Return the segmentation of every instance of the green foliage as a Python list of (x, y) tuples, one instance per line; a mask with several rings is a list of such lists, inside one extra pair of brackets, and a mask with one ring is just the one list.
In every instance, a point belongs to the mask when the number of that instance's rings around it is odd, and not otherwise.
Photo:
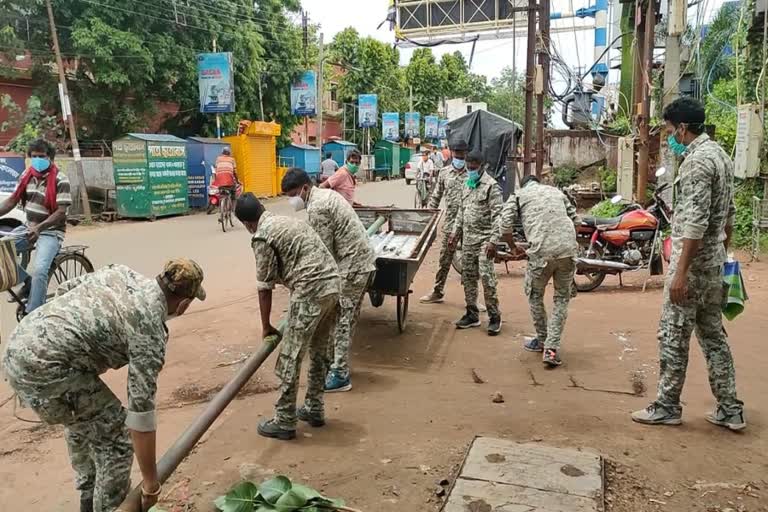
[(736, 216), (733, 230), (732, 241), (734, 246), (740, 248), (750, 247), (752, 242), (753, 224), (753, 211), (752, 198), (756, 196), (762, 198), (763, 193), (762, 184), (757, 180), (739, 180), (737, 183), (734, 198), (736, 209)]
[(525, 96), (524, 86), (525, 80), (524, 76), (514, 73), (511, 67), (505, 67), (501, 72), (500, 76), (491, 80), (490, 90), (487, 96), (488, 109), (489, 111), (522, 124), (524, 118), (525, 110), (524, 106)]
[(605, 193), (615, 193), (617, 189), (617, 171), (613, 169), (602, 167), (599, 174), (601, 186), (601, 190)]
[[(435, 112), (442, 97), (441, 86), (444, 82), (441, 68), (437, 63), (430, 48), (418, 48), (414, 52), (405, 71), (408, 84), (413, 93), (413, 102), (415, 111), (427, 113)], [(463, 84), (457, 83), (458, 88)]]
[(612, 204), (609, 198), (598, 203), (590, 209), (590, 214), (597, 217), (614, 217), (618, 215), (622, 208), (621, 204)]
[(703, 80), (710, 80), (714, 82), (731, 75), (732, 69), (730, 58), (723, 58), (723, 50), (732, 40), (737, 31), (740, 14), (738, 3), (728, 3), (723, 4), (713, 19), (706, 36), (702, 41), (700, 53), (701, 63), (701, 69), (706, 71)]
[(578, 168), (566, 166), (562, 166), (554, 169), (553, 176), (553, 185), (559, 188), (564, 188), (576, 182), (580, 172)]
[(716, 125), (716, 139), (723, 147), (727, 153), (732, 154), (734, 147), (736, 136), (737, 112), (734, 107), (730, 106), (736, 104), (737, 85), (735, 78), (723, 78), (714, 84), (711, 93), (708, 97), (705, 106), (707, 123)]
[(39, 138), (44, 138), (53, 143), (62, 140), (63, 132), (63, 127), (55, 116), (49, 115), (42, 107), (40, 99), (33, 95), (28, 100), (24, 111), (15, 103), (9, 95), (1, 95), (0, 100), (0, 108), (8, 113), (8, 120), (0, 124), (0, 132), (5, 132), (13, 128), (18, 130), (18, 134), (12, 139), (6, 147), (7, 150), (19, 153), (25, 153), (30, 142)]
[[(298, 120), (290, 114), (289, 86), (305, 67), (301, 45), (301, 30), (287, 15), (300, 9), (299, 0), (219, 0), (214, 6), (203, 3), (135, 0), (70, 0), (56, 3), (55, 10), (62, 52), (69, 62), (77, 61), (77, 66), (70, 66), (70, 93), (78, 118), (78, 128), (84, 138), (113, 140), (126, 132), (146, 129), (149, 120), (157, 114), (158, 102), (171, 102), (179, 105), (179, 112), (168, 121), (167, 128), (179, 135), (198, 133), (212, 135), (216, 129), (214, 116), (200, 114), (197, 81), (197, 53), (212, 51), (212, 39), (216, 39), (218, 51), (233, 52), (237, 113), (222, 116), (225, 131), (232, 134), (239, 119), (258, 119), (260, 115), (260, 80), (266, 117), (282, 124), (287, 133)], [(51, 47), (47, 23), (8, 24), (4, 29), (24, 30), (14, 35), (33, 51), (33, 77), (44, 107), (58, 112), (57, 74), (50, 72), (54, 62), (52, 53), (41, 49)], [(23, 19), (46, 20), (45, 3), (26, 0), (8, 0), (4, 4), (11, 14)]]
[(606, 131), (614, 135), (619, 136), (625, 136), (630, 134), (632, 129), (632, 123), (631, 119), (627, 116), (623, 114), (619, 114), (617, 117), (606, 126)]
[(324, 497), (315, 490), (303, 485), (293, 483), (285, 476), (279, 475), (257, 486), (251, 482), (242, 482), (232, 488), (229, 493), (216, 499), (214, 503), (218, 510), (222, 512), (265, 512), (269, 511), (286, 512), (315, 512), (335, 510), (344, 504), (339, 500), (334, 500)]

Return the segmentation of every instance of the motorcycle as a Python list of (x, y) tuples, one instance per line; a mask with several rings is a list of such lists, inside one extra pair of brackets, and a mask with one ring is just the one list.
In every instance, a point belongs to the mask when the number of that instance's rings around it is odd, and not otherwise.
[[(617, 217), (610, 218), (584, 217), (577, 231), (580, 253), (577, 262), (577, 276), (585, 277), (587, 281), (575, 280), (578, 292), (592, 291), (601, 285), (607, 275), (619, 275), (620, 281), (623, 272), (635, 271), (649, 268), (651, 275), (659, 275), (663, 273), (662, 257), (669, 261), (669, 240), (661, 241), (661, 233), (671, 225), (672, 210), (661, 197), (661, 193), (668, 188), (670, 184), (664, 183), (655, 190), (653, 204), (646, 209), (635, 203), (630, 203), (624, 206)], [(616, 205), (623, 201), (622, 196), (616, 196), (610, 201)], [(656, 173), (657, 178), (665, 174), (665, 169), (661, 168)]]
[[(209, 215), (214, 212), (220, 203), (220, 195), (218, 187), (211, 185), (208, 188), (208, 207), (206, 213)], [(242, 184), (238, 182), (236, 190), (236, 198), (240, 197), (243, 191)]]

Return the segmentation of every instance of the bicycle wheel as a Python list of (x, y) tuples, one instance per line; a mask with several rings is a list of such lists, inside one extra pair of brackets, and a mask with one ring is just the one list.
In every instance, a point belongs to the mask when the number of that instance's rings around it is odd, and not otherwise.
[(221, 225), (223, 232), (226, 232), (227, 215), (229, 210), (229, 197), (226, 193), (221, 196), (220, 213), (219, 218), (219, 222)]
[(57, 288), (63, 283), (69, 280), (74, 279), (83, 275), (94, 272), (94, 268), (92, 262), (84, 255), (80, 253), (66, 253), (56, 256), (49, 272), (47, 294), (49, 298), (55, 293)]

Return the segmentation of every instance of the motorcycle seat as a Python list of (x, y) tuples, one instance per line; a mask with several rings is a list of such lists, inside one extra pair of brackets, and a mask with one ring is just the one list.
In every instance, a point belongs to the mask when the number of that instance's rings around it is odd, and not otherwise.
[(622, 218), (621, 216), (610, 218), (604, 218), (598, 217), (586, 216), (582, 218), (582, 224), (587, 226), (594, 227), (600, 229), (610, 229), (614, 228), (618, 226)]

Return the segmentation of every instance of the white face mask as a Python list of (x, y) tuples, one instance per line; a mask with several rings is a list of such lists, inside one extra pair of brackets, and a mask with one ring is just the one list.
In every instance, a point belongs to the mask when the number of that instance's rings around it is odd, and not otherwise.
[(305, 202), (301, 197), (299, 194), (298, 196), (290, 197), (288, 198), (288, 202), (293, 208), (297, 212), (302, 210), (305, 209)]

